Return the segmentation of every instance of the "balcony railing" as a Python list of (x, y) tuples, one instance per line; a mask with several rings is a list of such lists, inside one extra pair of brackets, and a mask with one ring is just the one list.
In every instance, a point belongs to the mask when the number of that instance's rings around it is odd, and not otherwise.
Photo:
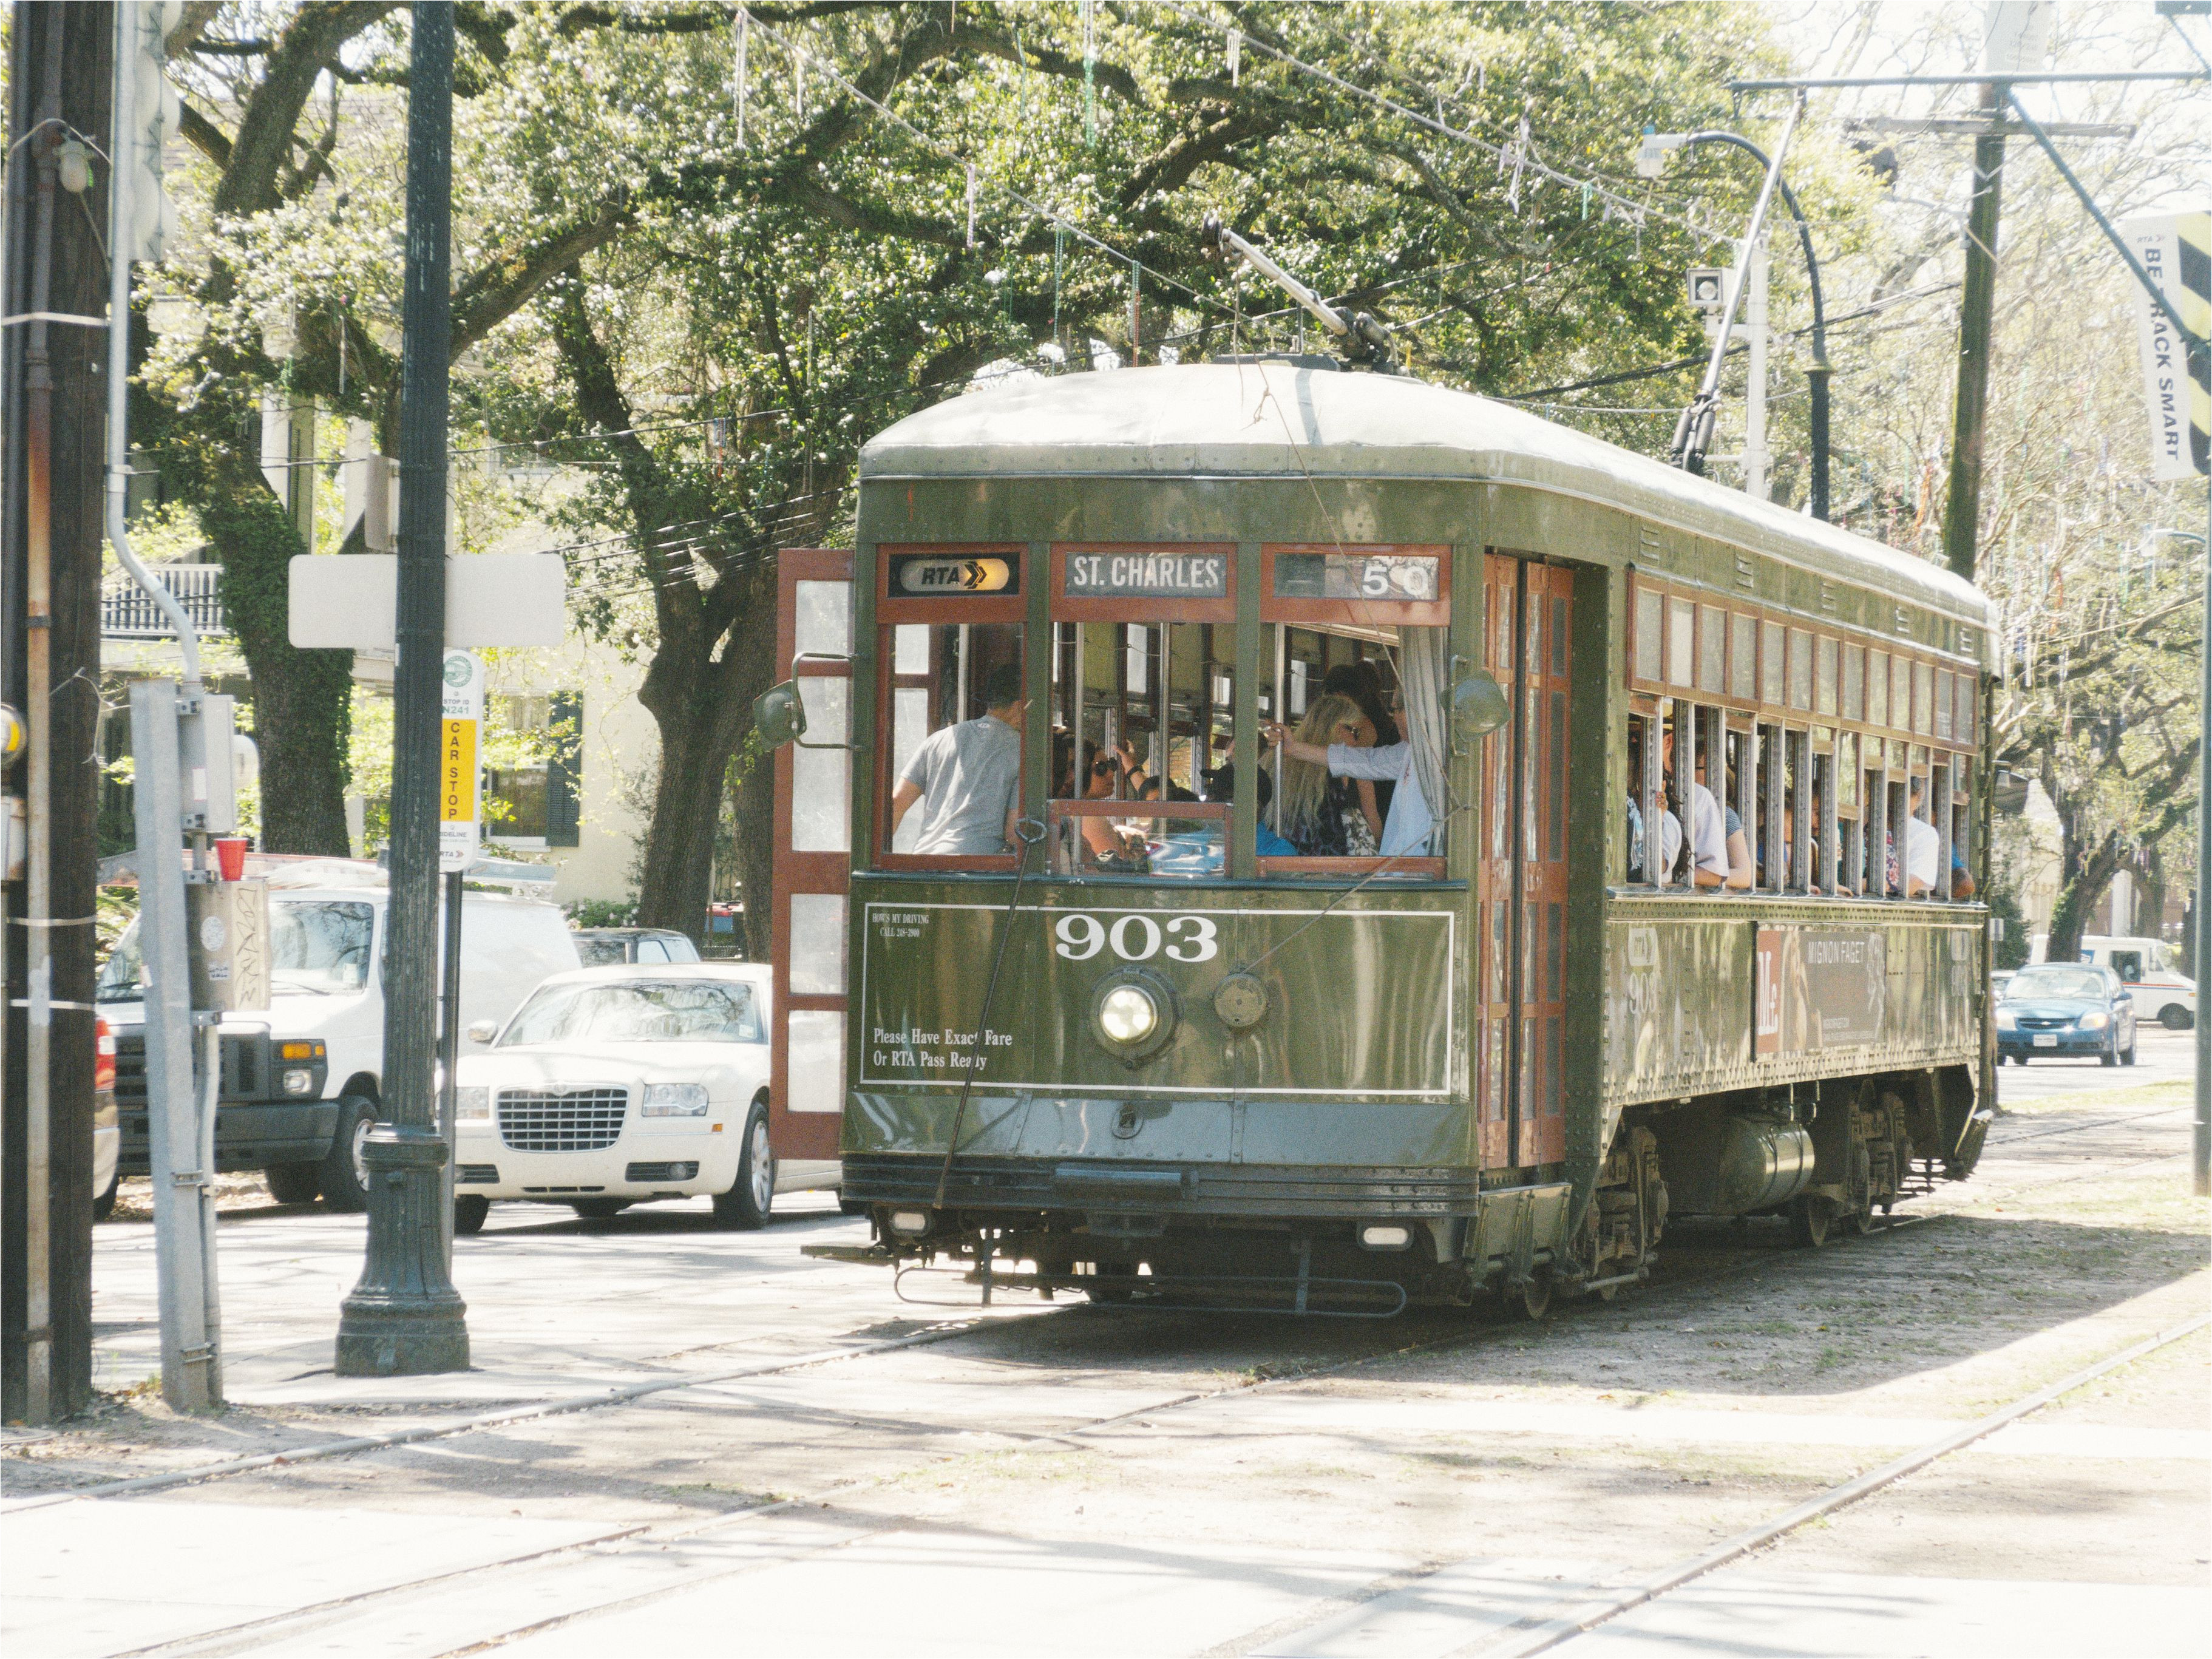
[[(214, 564), (169, 564), (152, 567), (151, 573), (178, 600), (203, 635), (223, 635), (228, 631), (217, 590), (221, 566)], [(103, 637), (154, 638), (170, 636), (173, 628), (152, 597), (127, 578), (118, 580), (112, 577), (102, 590), (101, 625)]]

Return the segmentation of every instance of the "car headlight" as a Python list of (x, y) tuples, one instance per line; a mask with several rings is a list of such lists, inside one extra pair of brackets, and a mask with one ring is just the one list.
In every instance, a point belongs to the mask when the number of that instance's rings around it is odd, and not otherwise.
[(457, 1121), (489, 1121), (491, 1115), (490, 1090), (485, 1085), (461, 1085), (455, 1090), (455, 1114)]
[(2094, 1030), (2105, 1029), (2110, 1023), (2110, 1017), (2105, 1011), (2093, 1010), (2081, 1015), (2077, 1021), (2078, 1027), (2082, 1030)]
[(2000, 1030), (2011, 1030), (2016, 1028), (2016, 1017), (2011, 1010), (2002, 1006), (1996, 1011), (1995, 1020), (1996, 1028)]
[(287, 1068), (281, 1073), (281, 1085), (284, 1095), (296, 1097), (308, 1095), (313, 1091), (315, 1085), (313, 1072), (307, 1067)]
[(692, 1117), (706, 1115), (709, 1107), (708, 1090), (702, 1085), (693, 1083), (657, 1083), (646, 1085), (640, 1115), (646, 1117)]
[(1133, 1046), (1142, 1042), (1152, 1034), (1159, 1024), (1159, 1009), (1153, 997), (1146, 989), (1133, 984), (1122, 984), (1109, 991), (1098, 1004), (1097, 1018), (1101, 1030), (1114, 1042)]

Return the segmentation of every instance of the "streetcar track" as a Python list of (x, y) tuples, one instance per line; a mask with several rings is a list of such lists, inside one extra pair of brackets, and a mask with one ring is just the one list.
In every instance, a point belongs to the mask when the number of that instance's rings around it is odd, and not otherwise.
[[(796, 1358), (696, 1376), (665, 1378), (560, 1400), (501, 1408), (453, 1421), (428, 1424), (210, 1463), (187, 1469), (57, 1490), (17, 1499), (0, 1498), (0, 1512), (29, 1510), (76, 1498), (121, 1497), (465, 1435), (521, 1422), (625, 1405), (660, 1394), (800, 1370), (914, 1346), (927, 1346), (999, 1325), (1085, 1310), (1077, 1304), (1065, 1308), (945, 1322), (922, 1331), (848, 1348), (822, 1350)], [(2029, 1136), (2007, 1137), (2007, 1142), (2069, 1134), (2190, 1109), (2185, 1106), (2039, 1131)], [(1455, 1335), (1334, 1364), (1421, 1351), (1462, 1338)], [(2033, 1188), (2118, 1171), (2097, 1171), (2012, 1183)], [(1711, 1274), (1643, 1287), (1645, 1297), (1705, 1281)], [(1882, 1229), (1938, 1220), (1942, 1215), (1892, 1214)], [(1301, 1371), (1260, 1380), (1258, 1386), (1317, 1373)], [(1088, 1424), (1073, 1432), (1091, 1432)], [(2166, 1156), (2148, 1163), (2172, 1161)]]
[[(614, 1526), (591, 1536), (377, 1588), (125, 1651), (118, 1659), (151, 1659), (151, 1656), (243, 1651), (235, 1644), (279, 1632), (302, 1635), (349, 1611), (386, 1601), (533, 1568), (560, 1558), (633, 1551), (703, 1539), (722, 1529), (817, 1507), (894, 1484), (970, 1455), (974, 1448), (960, 1448), (879, 1474), (837, 1480), (804, 1494), (702, 1516)], [(471, 1419), (204, 1466), (199, 1468), (49, 1493), (6, 1505), (9, 1510), (27, 1510), (80, 1498), (122, 1496), (459, 1437), (515, 1423), (621, 1406), (682, 1390), (747, 1380), (940, 1343), (1054, 1314), (1097, 1318), (1106, 1311), (1076, 1304), (989, 1318), (967, 1318), (864, 1346), (823, 1351), (726, 1372), (667, 1379), (580, 1397), (480, 1414)], [(1194, 1405), (1315, 1380), (1422, 1353), (1474, 1348), (1516, 1336), (1569, 1333), (1577, 1315), (1565, 1321), (1531, 1325), (1501, 1318), (1492, 1322), (1159, 1400), (1053, 1431), (990, 1428), (981, 1432), (1039, 1449), (1049, 1445), (1073, 1449), (1082, 1438)], [(885, 1526), (732, 1565), (726, 1571), (690, 1574), (681, 1581), (580, 1606), (444, 1651), (440, 1659), (483, 1653), (551, 1628), (714, 1581), (784, 1564), (912, 1524), (902, 1517)], [(1681, 1277), (1655, 1280), (1629, 1307), (1589, 1299), (1586, 1316), (1603, 1317), (1755, 1274), (1764, 1266), (1849, 1268), (1844, 1253), (1832, 1249), (1819, 1253), (1717, 1243), (1701, 1247), (1729, 1258)], [(1888, 1216), (1876, 1232), (1960, 1218), (1956, 1212)], [(2136, 1120), (2124, 1117), (2038, 1132), (2032, 1139), (2078, 1133)], [(2208, 1316), (2163, 1338), (2167, 1341), (2212, 1322)], [(901, 1419), (906, 1427), (927, 1431), (939, 1425)], [(2068, 1379), (2062, 1392), (2081, 1385), (2082, 1379)], [(2005, 1407), (2021, 1416), (2037, 1407)], [(1971, 1439), (2003, 1425), (1994, 1421)], [(2124, 1356), (2103, 1364), (2104, 1370), (2127, 1361)], [(1711, 1571), (1717, 1560), (1689, 1577)], [(1765, 1542), (1784, 1534), (1769, 1531)]]
[[(640, 1549), (695, 1540), (721, 1529), (814, 1507), (890, 1485), (969, 1454), (964, 1448), (875, 1475), (852, 1477), (802, 1494), (708, 1516), (635, 1526), (500, 1560), (434, 1574), (118, 1653), (114, 1659), (152, 1659), (152, 1656), (228, 1651), (218, 1644), (255, 1634), (299, 1626), (301, 1634), (337, 1613), (434, 1586), (448, 1586), (565, 1555), (594, 1552), (608, 1546)], [(1250, 1394), (1435, 1350), (1472, 1347), (1556, 1327), (1503, 1322), (1342, 1358), (1217, 1389), (1196, 1390), (1048, 1432), (996, 1428), (983, 1432), (1006, 1438), (1064, 1444), (1119, 1425), (1215, 1400)], [(573, 1609), (441, 1653), (439, 1659), (479, 1653), (566, 1623), (668, 1592), (664, 1587)], [(1739, 1258), (1650, 1287), (1655, 1297), (1684, 1291), (1745, 1276), (1778, 1257), (1774, 1252), (1739, 1249)], [(685, 1579), (685, 1589), (815, 1553), (811, 1547), (770, 1561), (755, 1561)], [(848, 1543), (910, 1524), (904, 1518), (844, 1541)], [(1617, 1306), (1592, 1300), (1590, 1310), (1624, 1311)], [(1063, 1311), (1081, 1316), (1094, 1310), (1073, 1305)], [(969, 1321), (971, 1330), (990, 1327)]]

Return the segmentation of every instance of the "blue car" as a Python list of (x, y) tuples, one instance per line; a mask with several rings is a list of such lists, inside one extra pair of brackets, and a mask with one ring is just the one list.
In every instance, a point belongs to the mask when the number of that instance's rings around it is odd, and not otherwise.
[(1999, 1054), (2024, 1066), (2033, 1057), (2096, 1056), (2104, 1066), (2134, 1065), (2136, 1055), (2136, 1019), (2131, 994), (2112, 969), (2091, 965), (2041, 964), (2020, 969), (2005, 986), (1995, 1012)]

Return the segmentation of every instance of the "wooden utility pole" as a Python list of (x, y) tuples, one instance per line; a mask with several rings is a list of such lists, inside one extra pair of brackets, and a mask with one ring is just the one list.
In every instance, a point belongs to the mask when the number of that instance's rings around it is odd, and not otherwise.
[(1947, 568), (1969, 582), (1976, 580), (1978, 517), (1993, 315), (2004, 139), (2002, 120), (2005, 96), (2002, 83), (1987, 82), (1981, 88), (1979, 106), (1989, 126), (1975, 139), (1972, 188), (1966, 225), (1954, 437), (1944, 530)]
[[(62, 160), (73, 132), (104, 145), (108, 132), (114, 15), (107, 3), (15, 7), (11, 35), (0, 316), (45, 315), (0, 326), (0, 700), (21, 713), (29, 750), (0, 778), (0, 793), (21, 801), (30, 852), (21, 879), (0, 881), (6, 1007), (0, 1061), (5, 1188), (0, 1189), (0, 1418), (46, 1423), (80, 1411), (91, 1399), (90, 1285), (94, 1040), (92, 1012), (104, 392), (106, 263), (92, 226), (103, 218), (104, 167), (87, 178)], [(70, 184), (82, 185), (89, 214), (70, 199)]]

